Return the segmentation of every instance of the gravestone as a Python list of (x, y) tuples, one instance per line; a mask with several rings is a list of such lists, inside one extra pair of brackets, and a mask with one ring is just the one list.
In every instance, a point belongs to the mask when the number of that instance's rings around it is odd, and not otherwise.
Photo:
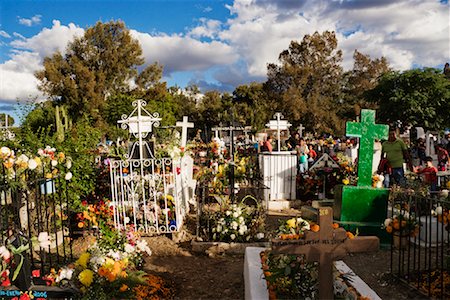
[(186, 147), (187, 141), (187, 134), (188, 128), (194, 128), (194, 123), (190, 122), (188, 122), (188, 118), (187, 116), (183, 116), (183, 121), (181, 122), (176, 122), (176, 127), (180, 127), (182, 128), (181, 141), (181, 147)]
[(389, 127), (386, 125), (375, 124), (375, 111), (363, 109), (361, 112), (361, 122), (347, 122), (346, 135), (360, 137), (360, 143), (358, 161), (358, 179), (357, 186), (338, 186), (335, 193), (334, 218), (338, 220), (343, 224), (358, 228), (361, 233), (377, 235), (384, 241), (388, 242), (388, 237), (381, 227), (387, 215), (387, 202), (389, 194), (389, 189), (372, 187), (372, 168), (374, 144), (374, 139), (387, 139)]
[(375, 251), (379, 250), (379, 238), (371, 236), (356, 237), (352, 239), (348, 238), (346, 231), (342, 228), (333, 229), (333, 212), (331, 208), (324, 207), (319, 209), (317, 218), (320, 229), (318, 232), (306, 231), (304, 237), (298, 240), (284, 240), (276, 239), (272, 240), (272, 253), (279, 254), (305, 255), (307, 262), (319, 262), (319, 299), (333, 299), (333, 271), (332, 269), (333, 261), (344, 258), (347, 254), (352, 253)]

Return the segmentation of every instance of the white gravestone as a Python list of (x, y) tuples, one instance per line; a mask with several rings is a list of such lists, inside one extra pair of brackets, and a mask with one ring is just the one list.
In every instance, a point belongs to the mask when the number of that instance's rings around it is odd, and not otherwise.
[(186, 147), (187, 139), (187, 132), (188, 128), (194, 128), (194, 123), (190, 122), (188, 122), (188, 118), (187, 116), (183, 116), (183, 121), (181, 122), (176, 122), (176, 127), (180, 127), (182, 128), (181, 141), (181, 147)]

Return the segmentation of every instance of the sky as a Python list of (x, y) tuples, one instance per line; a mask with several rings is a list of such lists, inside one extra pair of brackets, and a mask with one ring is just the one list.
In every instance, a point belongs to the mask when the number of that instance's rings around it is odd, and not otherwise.
[(343, 67), (347, 70), (353, 67), (353, 52), (357, 50), (374, 58), (385, 56), (394, 69), (402, 71), (414, 68), (431, 67), (442, 68), (450, 59), (450, 7), (447, 0), (205, 0), (201, 1), (185, 0), (79, 0), (0, 0), (0, 113), (9, 113), (20, 123), (18, 105), (32, 99), (46, 100), (38, 90), (34, 72), (43, 68), (42, 60), (56, 51), (64, 53), (67, 45), (76, 36), (82, 36), (85, 29), (99, 21), (122, 20), (141, 45), (145, 59), (145, 65), (157, 62), (164, 66), (164, 80), (171, 86), (184, 87), (195, 83), (203, 91), (209, 90), (232, 91), (237, 86), (255, 81), (260, 82), (266, 80), (267, 63), (277, 63), (279, 53), (288, 48), (292, 40), (301, 41), (304, 35), (327, 30), (335, 31), (338, 39), (338, 46), (343, 52)]

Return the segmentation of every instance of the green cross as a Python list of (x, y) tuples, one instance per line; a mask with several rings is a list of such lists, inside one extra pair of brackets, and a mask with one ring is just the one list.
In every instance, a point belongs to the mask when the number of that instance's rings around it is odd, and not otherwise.
[(358, 159), (358, 186), (372, 186), (372, 168), (374, 144), (374, 139), (387, 139), (388, 135), (389, 125), (375, 124), (375, 110), (362, 109), (361, 114), (361, 123), (353, 122), (347, 122), (346, 133), (347, 136), (354, 136), (360, 138), (360, 143)]

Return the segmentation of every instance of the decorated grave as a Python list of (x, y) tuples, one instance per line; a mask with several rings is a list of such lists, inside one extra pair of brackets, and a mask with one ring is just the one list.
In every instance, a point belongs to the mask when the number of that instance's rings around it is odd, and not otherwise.
[[(157, 113), (150, 114), (145, 108), (146, 102), (142, 100), (133, 101), (134, 109), (129, 116), (125, 116), (119, 121), (124, 129), (128, 129), (132, 143), (130, 152), (124, 160), (111, 159), (110, 164), (111, 190), (114, 222), (116, 228), (120, 230), (131, 224), (137, 230), (150, 234), (169, 233), (179, 231), (189, 208), (189, 200), (195, 189), (195, 183), (192, 179), (192, 161), (188, 157), (183, 146), (173, 146), (171, 157), (156, 157), (149, 145), (147, 140), (155, 127), (159, 126), (161, 119)], [(183, 118), (183, 122), (178, 122), (177, 126), (182, 128), (181, 144), (186, 146), (187, 129), (192, 128), (193, 124), (188, 122), (187, 118)], [(138, 149), (138, 158), (129, 154)], [(150, 157), (144, 157), (144, 152), (148, 153)]]
[[(379, 247), (379, 238), (368, 236), (364, 237), (354, 236), (351, 232), (347, 232), (337, 224), (332, 222), (332, 208), (319, 208), (316, 220), (308, 221), (301, 218), (292, 218), (285, 223), (281, 223), (277, 238), (272, 240), (272, 249), (261, 252), (261, 248), (256, 248), (247, 249), (244, 273), (246, 280), (246, 299), (258, 299), (258, 297), (267, 297), (272, 300), (278, 297), (287, 298), (310, 298), (329, 299), (333, 298), (333, 294), (345, 297), (352, 293), (354, 298), (370, 296), (377, 300), (376, 294), (360, 281), (360, 294), (345, 284), (346, 278), (337, 271), (333, 271), (333, 261), (343, 257), (349, 253), (371, 251), (376, 251)], [(267, 281), (268, 294), (262, 288), (265, 284), (257, 280), (255, 273), (260, 274), (261, 263), (264, 277)], [(261, 262), (255, 260), (255, 249), (258, 249), (261, 254)], [(345, 267), (341, 261), (337, 269), (342, 271)]]
[(372, 187), (372, 167), (374, 143), (374, 139), (386, 139), (388, 134), (388, 126), (375, 124), (375, 110), (361, 110), (361, 123), (351, 122), (347, 122), (347, 129), (346, 134), (349, 136), (355, 136), (360, 138), (360, 143), (358, 161), (358, 179), (357, 186), (351, 186), (349, 185), (341, 186), (335, 198), (334, 211), (334, 217), (343, 224), (359, 228), (365, 234), (372, 234), (383, 237), (386, 242), (385, 232), (380, 229), (387, 215), (387, 202), (389, 194), (389, 189), (377, 188)]

